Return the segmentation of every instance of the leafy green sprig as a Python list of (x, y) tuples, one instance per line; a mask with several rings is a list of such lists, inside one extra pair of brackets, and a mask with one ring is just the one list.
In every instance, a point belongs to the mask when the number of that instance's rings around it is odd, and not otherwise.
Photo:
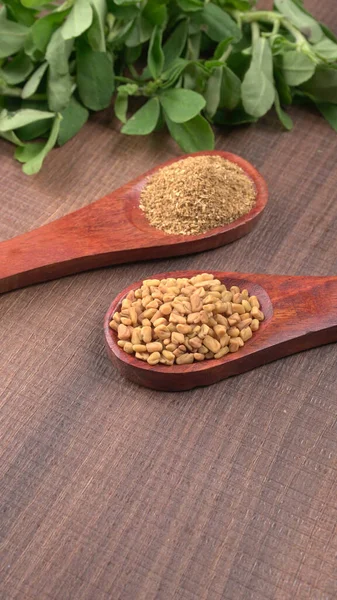
[(255, 122), (273, 108), (286, 129), (292, 129), (292, 121), (285, 108), (293, 103), (313, 103), (337, 131), (337, 40), (333, 33), (305, 10), (302, 0), (274, 0), (274, 11), (256, 10), (254, 0), (68, 0), (61, 5), (43, 0), (3, 0), (0, 10), (0, 136), (16, 145), (15, 158), (22, 162), (24, 173), (33, 174), (39, 171), (48, 152), (56, 145), (63, 145), (81, 129), (93, 111), (99, 111), (113, 104), (115, 116), (122, 122), (121, 132), (128, 135), (147, 135), (165, 126), (185, 153), (214, 147), (213, 125), (228, 125)]

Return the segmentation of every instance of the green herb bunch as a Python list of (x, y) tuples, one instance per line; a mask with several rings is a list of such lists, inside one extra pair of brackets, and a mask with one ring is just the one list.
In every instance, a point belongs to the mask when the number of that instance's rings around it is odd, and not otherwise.
[(123, 124), (121, 131), (129, 135), (146, 135), (165, 126), (182, 149), (187, 153), (214, 147), (214, 135), (211, 125), (234, 125), (256, 121), (274, 107), (284, 127), (291, 130), (292, 120), (283, 108), (295, 102), (313, 102), (337, 131), (337, 39), (329, 29), (315, 20), (304, 8), (302, 0), (274, 0), (274, 11), (255, 10), (253, 0), (69, 0), (60, 5), (43, 0), (2, 0), (0, 7), (0, 136), (16, 145), (15, 158), (22, 162), (24, 173), (33, 174), (39, 171), (48, 152), (56, 145), (62, 145), (79, 132), (91, 113), (109, 107), (114, 96), (114, 113)]

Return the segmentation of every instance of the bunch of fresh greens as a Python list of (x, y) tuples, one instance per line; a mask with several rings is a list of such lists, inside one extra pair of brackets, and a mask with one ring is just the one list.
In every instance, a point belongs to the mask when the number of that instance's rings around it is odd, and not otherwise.
[(256, 121), (274, 107), (284, 127), (291, 130), (292, 120), (283, 108), (295, 102), (313, 102), (337, 131), (337, 39), (329, 29), (315, 20), (304, 8), (302, 0), (274, 0), (274, 11), (260, 11), (253, 8), (254, 0), (67, 0), (61, 5), (43, 0), (2, 0), (0, 7), (0, 136), (16, 145), (15, 158), (22, 162), (24, 173), (31, 174), (39, 171), (46, 155), (54, 146), (64, 144), (78, 132), (87, 120), (91, 111), (99, 111), (109, 106), (114, 95), (114, 113), (123, 124), (122, 132), (129, 135), (146, 135), (165, 126), (183, 150), (189, 152), (213, 148), (214, 138), (210, 123), (232, 125)]

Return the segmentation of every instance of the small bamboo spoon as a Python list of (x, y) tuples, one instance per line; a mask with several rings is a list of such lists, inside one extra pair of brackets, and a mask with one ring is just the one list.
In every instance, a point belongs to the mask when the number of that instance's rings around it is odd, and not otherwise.
[(253, 166), (242, 158), (227, 152), (214, 151), (197, 153), (201, 155), (217, 155), (229, 160), (240, 166), (255, 184), (257, 195), (256, 204), (250, 212), (232, 223), (195, 236), (169, 235), (150, 226), (139, 206), (140, 194), (149, 177), (163, 167), (183, 159), (191, 155), (184, 155), (160, 165), (101, 199), (85, 207), (32, 231), (0, 243), (0, 293), (5, 292), (32, 284), (54, 279), (90, 269), (133, 261), (189, 254), (215, 248), (229, 243), (250, 232), (257, 222), (266, 204), (268, 195), (267, 186), (263, 178)]
[[(130, 290), (140, 287), (141, 282), (135, 283), (122, 291), (112, 303), (106, 314), (104, 324), (105, 341), (110, 359), (123, 375), (136, 383), (156, 390), (173, 391), (181, 391), (212, 384), (228, 377), (242, 373), (277, 359), (317, 346), (337, 341), (337, 277), (297, 277), (272, 275), (213, 272), (215, 278), (220, 279), (228, 288), (233, 285), (248, 289), (249, 293), (258, 297), (265, 319), (249, 341), (236, 353), (228, 354), (222, 359), (213, 359), (191, 364), (167, 366), (159, 364), (152, 366), (124, 352), (117, 344), (117, 333), (109, 328), (110, 317), (120, 306), (123, 299)], [(150, 276), (156, 279), (185, 277), (190, 278), (203, 271), (181, 271)]]

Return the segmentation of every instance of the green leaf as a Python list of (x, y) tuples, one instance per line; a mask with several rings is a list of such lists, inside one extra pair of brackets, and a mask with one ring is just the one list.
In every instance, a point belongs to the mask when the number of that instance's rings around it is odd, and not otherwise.
[(55, 112), (60, 112), (68, 105), (72, 92), (73, 83), (69, 71), (69, 65), (68, 61), (73, 47), (73, 40), (63, 40), (60, 28), (53, 33), (46, 51), (46, 58), (49, 64), (47, 91), (49, 108)]
[(246, 113), (242, 106), (239, 106), (232, 111), (228, 111), (218, 110), (213, 120), (217, 124), (221, 125), (234, 126), (252, 123), (254, 123), (259, 119), (253, 116)]
[(164, 0), (148, 0), (143, 10), (143, 16), (154, 26), (159, 26), (164, 27), (166, 23), (167, 19), (167, 10), (165, 5)]
[(160, 101), (164, 110), (170, 121), (177, 123), (183, 123), (192, 119), (205, 107), (206, 103), (205, 99), (199, 94), (191, 90), (181, 89), (176, 88), (165, 90), (160, 96)]
[(108, 54), (101, 52), (96, 52), (88, 47), (83, 47), (77, 55), (77, 82), (79, 95), (81, 100), (86, 107), (92, 110), (97, 111), (106, 108), (110, 105), (111, 100), (114, 89), (114, 78), (112, 62)]
[(39, 8), (46, 5), (48, 1), (44, 0), (21, 0), (22, 5), (28, 8)]
[(132, 27), (125, 41), (126, 47), (134, 47), (144, 43), (150, 39), (152, 33), (153, 27), (151, 23), (141, 15), (136, 18)]
[(315, 65), (311, 59), (307, 55), (295, 50), (293, 51), (289, 51), (283, 54), (282, 59), (283, 74), (287, 84), (291, 86), (297, 86), (311, 78), (315, 71)]
[(14, 112), (10, 112), (4, 109), (0, 113), (0, 131), (4, 132), (17, 129), (27, 124), (44, 119), (49, 119), (55, 117), (54, 113), (49, 112), (45, 111), (41, 111), (32, 109), (21, 109)]
[(223, 68), (223, 73), (221, 86), (220, 105), (221, 108), (226, 108), (232, 110), (237, 106), (241, 99), (241, 81), (231, 69), (225, 64)]
[(87, 33), (87, 38), (90, 45), (93, 50), (102, 52), (106, 52), (105, 32), (104, 30), (105, 26), (105, 22), (107, 11), (107, 5), (105, 0), (91, 0), (91, 3), (93, 11), (93, 18), (92, 23)]
[(171, 63), (170, 67), (162, 73), (161, 78), (162, 83), (161, 88), (164, 89), (171, 87), (173, 87), (177, 80), (181, 75), (186, 68), (190, 63), (190, 61), (181, 58), (177, 58), (173, 63)]
[(52, 36), (59, 26), (64, 20), (66, 15), (63, 11), (63, 13), (52, 13), (43, 17), (38, 19), (34, 24), (31, 30), (32, 40), (34, 45), (40, 52), (44, 54), (50, 41)]
[(291, 130), (293, 128), (293, 124), (292, 120), (288, 114), (282, 109), (277, 91), (275, 93), (275, 109), (278, 116), (280, 120), (283, 125), (287, 130)]
[(324, 24), (322, 23), (320, 23), (321, 28), (326, 37), (336, 43), (337, 43), (337, 38), (335, 34), (331, 31), (331, 29)]
[(319, 102), (337, 104), (337, 70), (331, 67), (321, 65), (317, 67), (315, 72), (312, 78), (301, 86), (301, 90), (306, 93)]
[(335, 131), (337, 132), (337, 106), (336, 104), (324, 103), (316, 102), (316, 105), (318, 109), (322, 115)]
[(207, 85), (205, 92), (206, 108), (205, 108), (207, 116), (211, 119), (217, 111), (220, 101), (221, 88), (222, 76), (222, 67), (216, 67), (208, 80)]
[(332, 62), (337, 60), (337, 44), (330, 39), (325, 36), (321, 41), (313, 45), (313, 49), (316, 54), (321, 58), (327, 61), (331, 61)]
[[(239, 28), (235, 22), (230, 16), (230, 15), (218, 6), (210, 2), (205, 5), (200, 17), (201, 22), (207, 27), (205, 29), (208, 36), (215, 42), (220, 42), (227, 38), (231, 37), (234, 41), (238, 41), (241, 37), (241, 33)], [(198, 15), (195, 17), (198, 19)]]
[(158, 79), (162, 72), (164, 64), (164, 55), (162, 47), (162, 30), (157, 25), (153, 31), (151, 37), (148, 53), (147, 61), (149, 69), (153, 79)]
[(7, 132), (0, 132), (0, 137), (15, 144), (19, 146), (23, 146), (24, 145), (23, 143), (12, 130)]
[(289, 86), (286, 82), (282, 70), (274, 64), (274, 72), (275, 84), (280, 100), (281, 104), (289, 105), (292, 104), (292, 96), (291, 91)]
[(251, 64), (243, 80), (241, 88), (243, 107), (247, 113), (257, 118), (263, 116), (273, 106), (275, 95), (275, 90), (273, 82), (273, 60), (271, 50), (267, 40), (264, 38), (259, 38), (253, 47), (253, 55)]
[(291, 0), (274, 0), (275, 7), (282, 14), (304, 34), (308, 38), (310, 42), (315, 43), (319, 42), (323, 36), (322, 30), (318, 22), (313, 17), (303, 10), (295, 3)]
[(116, 97), (114, 105), (114, 109), (116, 117), (123, 123), (125, 124), (127, 121), (128, 98), (128, 95), (124, 93), (119, 92)]
[(220, 42), (219, 43), (214, 52), (214, 59), (219, 60), (221, 60), (224, 54), (233, 40), (233, 38), (231, 37), (227, 37), (229, 38), (226, 38)]
[(187, 38), (187, 32), (188, 26), (186, 20), (181, 20), (178, 24), (165, 43), (163, 47), (164, 59), (164, 69), (166, 70), (176, 59), (180, 57), (185, 47)]
[(4, 58), (10, 56), (14, 54), (23, 48), (26, 39), (29, 33), (29, 29), (25, 26), (19, 23), (8, 20), (4, 18), (0, 20), (0, 58)]
[[(15, 156), (18, 160), (25, 163), (23, 167), (23, 172), (28, 175), (35, 174), (40, 171), (44, 160), (50, 150), (55, 146), (59, 132), (61, 119), (62, 119), (61, 115), (57, 115), (54, 120), (50, 134), (46, 144), (41, 143), (31, 144), (17, 149)], [(33, 146), (34, 148), (28, 150), (28, 146)]]
[(170, 133), (173, 138), (178, 144), (184, 152), (188, 153), (214, 149), (214, 133), (209, 123), (200, 115), (199, 115), (184, 123), (176, 123), (172, 121), (166, 116), (165, 119)]
[(121, 130), (122, 133), (130, 135), (146, 135), (154, 131), (158, 121), (160, 113), (160, 106), (157, 98), (152, 98), (135, 113), (126, 123)]
[(87, 121), (89, 117), (89, 113), (87, 109), (82, 106), (74, 97), (72, 97), (69, 104), (64, 111), (61, 112), (62, 119), (58, 136), (57, 141), (60, 146), (64, 145), (67, 142), (77, 134), (81, 129)]
[(61, 30), (62, 37), (66, 40), (78, 37), (79, 36), (90, 27), (93, 19), (93, 12), (92, 7), (89, 0), (75, 0), (73, 7), (66, 20), (63, 24)]
[(35, 20), (36, 10), (28, 9), (21, 4), (18, 0), (5, 0), (4, 3), (8, 10), (8, 15), (12, 17), (12, 20), (22, 24), (28, 27), (32, 26)]
[(4, 65), (0, 72), (0, 77), (2, 77), (8, 85), (15, 85), (25, 80), (30, 74), (34, 68), (32, 62), (29, 57), (22, 52), (19, 52), (11, 61)]
[(28, 98), (34, 94), (38, 88), (41, 81), (45, 73), (48, 66), (48, 62), (43, 62), (38, 68), (31, 76), (28, 80), (23, 88), (22, 93), (22, 98), (24, 99)]
[(191, 12), (198, 11), (203, 8), (203, 4), (202, 0), (177, 0), (178, 5), (182, 10), (186, 12)]

